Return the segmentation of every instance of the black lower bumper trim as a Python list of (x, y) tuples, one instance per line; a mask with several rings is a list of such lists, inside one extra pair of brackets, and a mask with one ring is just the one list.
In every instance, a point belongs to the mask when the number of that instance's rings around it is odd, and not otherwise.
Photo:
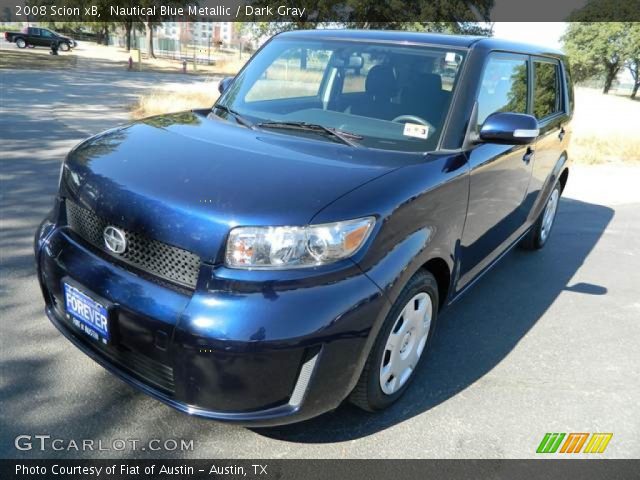
[(79, 336), (58, 319), (52, 308), (48, 306), (45, 310), (48, 317), (57, 329), (71, 342), (84, 353), (104, 368), (135, 388), (175, 409), (187, 414), (214, 420), (256, 427), (280, 425), (292, 422), (294, 418), (288, 419), (299, 411), (299, 407), (286, 404), (268, 409), (249, 412), (224, 412), (207, 410), (180, 402), (170, 397), (161, 391), (156, 389), (141, 381), (112, 363), (98, 351), (89, 347)]

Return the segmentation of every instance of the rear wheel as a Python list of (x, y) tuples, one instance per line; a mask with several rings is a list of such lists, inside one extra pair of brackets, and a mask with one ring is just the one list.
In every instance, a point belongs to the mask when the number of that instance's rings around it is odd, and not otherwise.
[(558, 181), (554, 187), (540, 216), (527, 235), (521, 242), (522, 247), (529, 250), (535, 250), (543, 248), (549, 237), (554, 224), (561, 195), (561, 186)]
[(26, 41), (22, 38), (17, 38), (15, 42), (17, 47), (21, 49), (24, 49), (27, 45)]
[(432, 338), (438, 309), (438, 296), (437, 283), (433, 275), (425, 271), (419, 271), (409, 282), (391, 309), (380, 331), (368, 358), (358, 383), (350, 397), (351, 402), (364, 410), (373, 411), (384, 409), (399, 399), (407, 388)]

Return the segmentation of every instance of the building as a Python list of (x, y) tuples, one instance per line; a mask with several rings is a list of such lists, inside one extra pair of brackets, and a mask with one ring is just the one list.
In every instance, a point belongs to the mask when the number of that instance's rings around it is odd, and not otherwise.
[(236, 39), (236, 33), (233, 22), (163, 22), (156, 30), (156, 34), (157, 38), (167, 38), (175, 40), (187, 41), (199, 44), (213, 44), (219, 42), (224, 46), (228, 46), (234, 43)]

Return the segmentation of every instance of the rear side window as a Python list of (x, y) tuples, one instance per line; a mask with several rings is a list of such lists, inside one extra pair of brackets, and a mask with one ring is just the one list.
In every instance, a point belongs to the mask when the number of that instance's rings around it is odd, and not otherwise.
[(533, 109), (535, 117), (539, 120), (550, 116), (561, 111), (560, 79), (559, 70), (559, 66), (557, 62), (543, 61), (534, 61), (534, 73), (535, 77), (534, 86), (534, 102)]
[(483, 73), (478, 99), (478, 126), (482, 125), (488, 116), (496, 112), (527, 113), (528, 83), (527, 62), (525, 57), (507, 56), (500, 54), (490, 56)]

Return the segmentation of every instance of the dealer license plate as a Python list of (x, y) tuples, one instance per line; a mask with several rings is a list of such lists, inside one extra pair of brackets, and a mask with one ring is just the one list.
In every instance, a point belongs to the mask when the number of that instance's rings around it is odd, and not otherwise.
[(70, 315), (70, 319), (74, 326), (96, 341), (106, 344), (109, 342), (109, 333), (108, 308), (103, 305), (89, 296), (68, 283), (64, 283), (65, 303), (66, 312)]

